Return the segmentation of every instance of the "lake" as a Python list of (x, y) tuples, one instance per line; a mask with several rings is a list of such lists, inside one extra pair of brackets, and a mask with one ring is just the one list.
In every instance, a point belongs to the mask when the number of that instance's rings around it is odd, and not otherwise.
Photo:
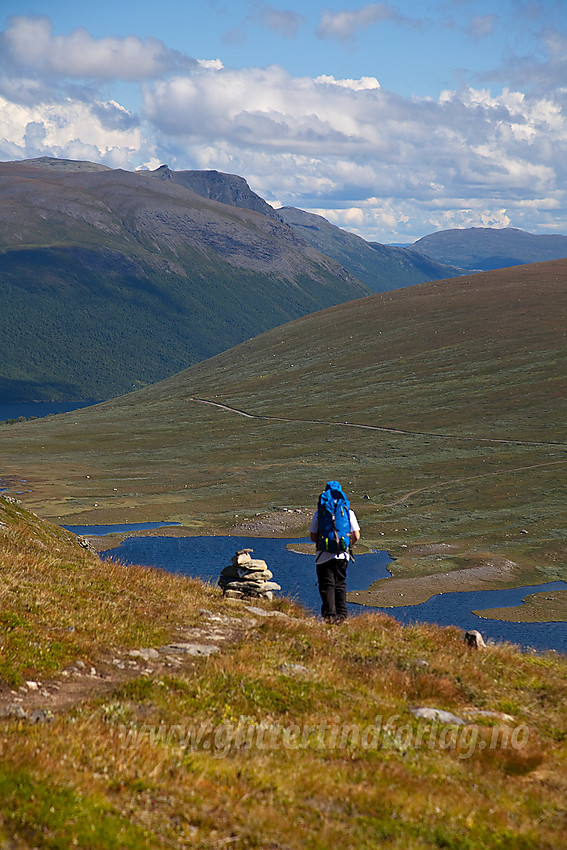
[(64, 402), (0, 402), (0, 422), (10, 419), (17, 419), (21, 417), (42, 417), (51, 414), (57, 414), (83, 408), (100, 402), (93, 400), (84, 400), (86, 401)]
[[(282, 588), (281, 593), (299, 602), (314, 613), (320, 613), (320, 603), (313, 557), (288, 550), (287, 544), (308, 542), (307, 540), (234, 537), (133, 537), (126, 538), (118, 547), (100, 553), (102, 557), (113, 557), (125, 563), (160, 567), (170, 572), (200, 578), (216, 586), (221, 569), (227, 565), (236, 549), (253, 548), (255, 557), (265, 560)], [(567, 589), (567, 582), (557, 581), (544, 584), (507, 590), (473, 591), (437, 595), (419, 605), (380, 609), (348, 603), (349, 614), (354, 615), (375, 610), (389, 614), (404, 623), (425, 622), (457, 626), (463, 629), (479, 629), (485, 638), (513, 643), (525, 648), (531, 647), (541, 651), (552, 649), (567, 653), (567, 623), (518, 623), (480, 618), (472, 613), (475, 609), (515, 606), (529, 593)], [(347, 575), (348, 591), (367, 589), (375, 580), (390, 576), (387, 566), (391, 559), (387, 552), (380, 551), (356, 556), (355, 563), (350, 563)], [(94, 534), (87, 526), (82, 534)]]

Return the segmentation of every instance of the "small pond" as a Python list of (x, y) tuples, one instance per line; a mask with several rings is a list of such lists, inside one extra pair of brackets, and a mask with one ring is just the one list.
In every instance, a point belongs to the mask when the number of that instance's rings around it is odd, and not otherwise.
[[(237, 549), (253, 548), (255, 557), (265, 559), (283, 593), (318, 614), (320, 605), (313, 557), (288, 550), (287, 544), (303, 543), (307, 540), (234, 537), (134, 537), (126, 538), (118, 547), (100, 553), (104, 557), (115, 557), (127, 564), (140, 564), (160, 567), (170, 572), (200, 578), (216, 585), (219, 574)], [(567, 582), (558, 581), (539, 585), (505, 590), (461, 592), (436, 595), (423, 604), (398, 608), (376, 609), (349, 603), (349, 614), (354, 615), (374, 610), (384, 611), (404, 623), (425, 622), (479, 629), (485, 637), (498, 641), (506, 641), (540, 650), (554, 649), (567, 653), (567, 623), (517, 623), (479, 618), (472, 611), (487, 608), (516, 606), (527, 594), (567, 588)], [(347, 575), (348, 591), (367, 589), (375, 580), (390, 576), (387, 566), (391, 559), (387, 552), (380, 551), (356, 556), (355, 563), (350, 563)], [(94, 526), (83, 526), (80, 534), (95, 534)], [(140, 530), (125, 526), (114, 526), (113, 531)]]

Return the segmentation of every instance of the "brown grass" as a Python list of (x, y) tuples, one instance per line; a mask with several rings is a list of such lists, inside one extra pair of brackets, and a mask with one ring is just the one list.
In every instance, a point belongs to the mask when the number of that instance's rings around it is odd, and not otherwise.
[[(154, 848), (179, 847), (291, 848), (365, 847), (416, 848), (558, 848), (566, 843), (567, 735), (565, 712), (567, 668), (564, 656), (524, 654), (508, 644), (489, 646), (483, 653), (466, 650), (461, 630), (428, 625), (404, 627), (385, 615), (360, 616), (339, 627), (329, 627), (282, 600), (277, 604), (294, 618), (262, 618), (223, 646), (220, 654), (168, 669), (161, 667), (117, 684), (100, 697), (85, 695), (69, 709), (56, 711), (52, 723), (3, 718), (0, 739), (0, 832), (17, 847)], [(247, 612), (205, 585), (145, 568), (124, 568), (84, 551), (71, 535), (0, 499), (2, 585), (19, 589), (13, 609), (22, 622), (3, 633), (4, 664), (11, 676), (49, 676), (57, 682), (61, 666), (82, 658), (97, 665), (108, 649), (155, 645), (176, 638), (188, 624), (202, 622), (201, 607), (238, 618)], [(76, 625), (59, 659), (51, 658), (48, 672), (36, 650), (25, 649), (30, 637), (47, 651), (56, 622)], [(464, 727), (416, 719), (409, 710), (417, 705), (438, 708), (469, 719)], [(200, 743), (188, 735), (207, 729)], [(23, 639), (10, 644), (14, 631)], [(11, 611), (3, 597), (2, 612)]]

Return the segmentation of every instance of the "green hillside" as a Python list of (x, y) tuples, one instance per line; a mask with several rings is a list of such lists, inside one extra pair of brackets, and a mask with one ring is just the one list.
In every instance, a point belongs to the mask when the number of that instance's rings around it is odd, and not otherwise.
[(4, 401), (101, 398), (118, 395), (161, 379), (267, 329), (320, 308), (365, 295), (369, 290), (342, 268), (294, 235), (287, 226), (262, 214), (201, 198), (188, 188), (147, 174), (92, 167), (88, 164), (46, 159), (20, 163), (0, 163), (0, 345), (3, 355), (0, 365), (0, 396)]
[(567, 447), (565, 438), (567, 353), (565, 335), (567, 260), (412, 286), (337, 306), (274, 329), (152, 387), (85, 410), (36, 422), (0, 427), (6, 480), (11, 494), (23, 489), (26, 506), (60, 522), (118, 522), (167, 519), (182, 522), (180, 533), (306, 534), (310, 513), (323, 483), (330, 477), (341, 479), (360, 517), (365, 545), (388, 549), (396, 558), (393, 571), (400, 576), (449, 573), (466, 568), (490, 569), (469, 575), (474, 586), (510, 586), (566, 577), (565, 478)]
[(158, 570), (101, 561), (72, 535), (0, 497), (0, 558), (2, 565), (0, 628), (0, 844), (7, 849), (162, 850), (169, 848), (286, 848), (290, 850), (385, 848), (392, 850), (557, 850), (566, 841), (567, 667), (564, 655), (522, 653), (511, 645), (492, 645), (481, 651), (466, 649), (461, 630), (427, 625), (403, 627), (384, 615), (359, 616), (333, 628), (284, 600), (252, 607), (224, 599), (217, 588)]

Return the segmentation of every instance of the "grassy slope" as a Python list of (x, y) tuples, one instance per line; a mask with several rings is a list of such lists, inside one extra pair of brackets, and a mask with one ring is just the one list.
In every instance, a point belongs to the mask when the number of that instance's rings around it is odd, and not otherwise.
[[(55, 683), (63, 692), (71, 682), (58, 671), (75, 661), (111, 675), (108, 659), (131, 648), (160, 645), (203, 623), (202, 607), (242, 623), (241, 635), (223, 646), (220, 655), (131, 674), (121, 685), (106, 681), (104, 695), (83, 693), (83, 700), (56, 712), (51, 724), (4, 717), (0, 739), (0, 838), (15, 848), (122, 848), (210, 847), (349, 848), (433, 848), (541, 850), (563, 846), (566, 838), (566, 725), (567, 669), (564, 657), (524, 655), (504, 644), (479, 653), (465, 650), (460, 630), (401, 626), (381, 615), (357, 618), (338, 628), (327, 626), (281, 601), (277, 606), (295, 617), (244, 623), (242, 605), (223, 601), (219, 592), (193, 581), (152, 570), (101, 563), (66, 533), (0, 498), (1, 621), (1, 704), (10, 699), (9, 686), (37, 679), (51, 692)], [(415, 705), (435, 707), (478, 719), (463, 728), (414, 719), (408, 708)], [(210, 726), (201, 744), (188, 747), (186, 736), (207, 722)], [(72, 677), (77, 701), (90, 678), (79, 673)], [(25, 688), (19, 692), (24, 708), (35, 693)]]

